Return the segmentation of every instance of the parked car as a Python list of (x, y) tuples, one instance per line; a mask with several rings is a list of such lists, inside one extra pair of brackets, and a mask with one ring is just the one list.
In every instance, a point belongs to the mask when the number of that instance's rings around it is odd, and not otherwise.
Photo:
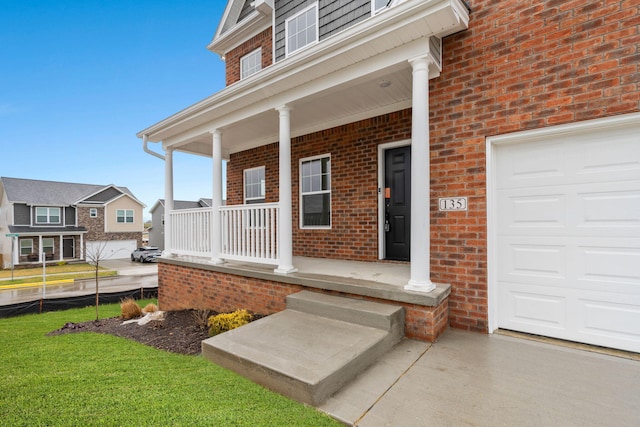
[(155, 262), (157, 257), (161, 255), (161, 251), (157, 247), (149, 246), (145, 246), (135, 249), (131, 254), (131, 261), (138, 261), (142, 263), (149, 262)]

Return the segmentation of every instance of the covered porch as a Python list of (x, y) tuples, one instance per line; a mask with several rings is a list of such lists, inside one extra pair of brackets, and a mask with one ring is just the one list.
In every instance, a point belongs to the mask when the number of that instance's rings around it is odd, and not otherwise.
[[(410, 192), (411, 200), (408, 230), (405, 240), (410, 248), (409, 275), (404, 284), (405, 290), (428, 293), (437, 287), (430, 280), (430, 214), (429, 79), (439, 76), (442, 65), (442, 38), (467, 28), (469, 16), (464, 2), (457, 0), (426, 0), (399, 3), (387, 13), (380, 13), (288, 58), (282, 60), (139, 133), (145, 149), (165, 161), (165, 256), (170, 257), (190, 257), (208, 258), (207, 263), (216, 264), (232, 261), (243, 261), (273, 265), (277, 274), (290, 274), (300, 270), (292, 258), (297, 251), (293, 240), (314, 227), (296, 220), (298, 205), (296, 162), (301, 158), (292, 155), (292, 139), (316, 132), (410, 109), (410, 132), (388, 137), (377, 143), (380, 150), (399, 145), (410, 146)], [(222, 205), (222, 163), (232, 155), (268, 145), (277, 142), (277, 180), (274, 203)], [(173, 155), (176, 151), (212, 157), (212, 208), (177, 212), (173, 206)], [(377, 256), (367, 255), (370, 261), (387, 259), (384, 244), (389, 219), (385, 218), (385, 184), (379, 171), (377, 186), (377, 207), (367, 211), (377, 216)], [(147, 148), (147, 142), (162, 142), (164, 156)], [(332, 230), (333, 223), (323, 224), (324, 229)], [(325, 259), (333, 256), (318, 254)]]
[[(432, 341), (447, 327), (449, 286), (431, 282), (431, 218), (429, 98), (429, 80), (440, 75), (442, 67), (442, 38), (468, 28), (469, 12), (463, 0), (409, 0), (398, 4), (271, 65), (213, 95), (138, 133), (145, 150), (165, 161), (165, 251), (159, 263), (159, 300), (164, 309), (213, 308), (219, 311), (243, 308), (267, 314), (283, 310), (287, 295), (305, 289), (357, 298), (398, 303), (405, 308), (407, 336)], [(173, 158), (176, 151), (212, 158), (212, 203), (210, 209), (174, 210)], [(385, 182), (384, 153), (400, 147), (410, 152), (404, 171), (410, 183), (401, 187), (410, 199), (402, 228), (406, 257), (388, 258), (385, 243), (390, 226), (385, 206), (390, 193)], [(324, 195), (331, 192), (328, 211), (322, 211), (323, 222), (306, 221), (307, 212), (301, 208), (301, 164), (322, 159), (328, 167), (315, 177), (330, 172)], [(265, 166), (266, 203), (253, 204), (247, 200), (242, 171)], [(227, 183), (227, 192), (232, 185), (234, 198), (223, 207), (223, 160), (238, 159), (233, 180)], [(148, 142), (161, 142), (164, 155), (148, 149)], [(243, 163), (253, 152), (262, 154), (253, 166)], [(351, 248), (317, 247), (321, 242), (336, 242)], [(354, 179), (354, 161), (361, 170), (358, 184)], [(352, 225), (349, 218), (366, 218)], [(403, 265), (384, 261), (403, 259)]]

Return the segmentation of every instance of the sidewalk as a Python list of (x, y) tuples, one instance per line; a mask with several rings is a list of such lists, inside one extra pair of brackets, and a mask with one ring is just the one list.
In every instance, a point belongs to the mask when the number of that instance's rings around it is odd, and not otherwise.
[(450, 329), (434, 344), (406, 340), (345, 388), (328, 400), (320, 409), (351, 425), (363, 427), (396, 426), (604, 426), (640, 426), (640, 359), (633, 360), (497, 334), (485, 335)]

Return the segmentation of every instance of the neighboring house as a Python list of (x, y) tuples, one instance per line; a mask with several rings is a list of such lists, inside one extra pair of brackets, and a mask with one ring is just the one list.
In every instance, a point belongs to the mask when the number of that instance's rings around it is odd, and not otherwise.
[(0, 177), (0, 251), (3, 269), (12, 265), (11, 255), (13, 251), (13, 265), (41, 263), (43, 255), (46, 261), (68, 261), (85, 260), (99, 249), (103, 258), (128, 258), (131, 252), (142, 243), (143, 217), (144, 205), (125, 187), (47, 181)]
[[(160, 250), (164, 250), (165, 242), (164, 243), (165, 235), (165, 204), (164, 199), (159, 199), (149, 211), (152, 215), (151, 226), (149, 229), (149, 240), (148, 242), (150, 246), (158, 247)], [(211, 199), (202, 198), (197, 201), (184, 201), (174, 200), (174, 210), (197, 209), (211, 207)]]
[[(433, 341), (447, 326), (486, 333), (501, 328), (640, 352), (640, 70), (637, 2), (607, 2), (414, 0), (396, 1), (230, 0), (208, 49), (225, 59), (227, 88), (137, 133), (144, 142), (162, 142), (166, 167), (165, 200), (173, 200), (173, 151), (212, 157), (213, 208), (203, 209), (201, 218), (185, 217), (168, 205), (167, 257), (160, 261), (161, 304), (166, 308), (216, 306), (217, 310), (243, 307), (263, 313), (284, 309), (284, 296), (309, 286), (296, 271), (295, 257), (359, 261), (405, 263), (411, 275), (404, 289), (382, 293), (381, 286), (313, 286), (317, 290), (404, 305), (407, 336)], [(273, 264), (276, 274), (238, 268), (231, 272), (232, 261)], [(221, 207), (223, 159), (227, 160), (227, 206)]]

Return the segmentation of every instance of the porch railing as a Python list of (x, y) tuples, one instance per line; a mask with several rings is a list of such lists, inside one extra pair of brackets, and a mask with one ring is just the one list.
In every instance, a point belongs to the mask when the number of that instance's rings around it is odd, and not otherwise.
[[(221, 241), (218, 250), (220, 258), (225, 259), (262, 263), (277, 264), (279, 259), (277, 236), (277, 226), (279, 210), (278, 203), (224, 206), (220, 208)], [(171, 212), (171, 252), (180, 255), (202, 257), (208, 257), (212, 255), (211, 229), (213, 212), (211, 208), (198, 208), (194, 209), (175, 210)]]
[(210, 257), (212, 252), (211, 249), (211, 238), (212, 208), (196, 208), (190, 209), (175, 210), (170, 213), (171, 217), (170, 225), (171, 247), (171, 251), (179, 255), (195, 256), (200, 257)]
[(220, 257), (226, 259), (274, 264), (278, 262), (277, 224), (279, 211), (278, 203), (265, 203), (260, 204), (225, 206), (220, 208), (221, 214), (222, 238), (220, 253)]

